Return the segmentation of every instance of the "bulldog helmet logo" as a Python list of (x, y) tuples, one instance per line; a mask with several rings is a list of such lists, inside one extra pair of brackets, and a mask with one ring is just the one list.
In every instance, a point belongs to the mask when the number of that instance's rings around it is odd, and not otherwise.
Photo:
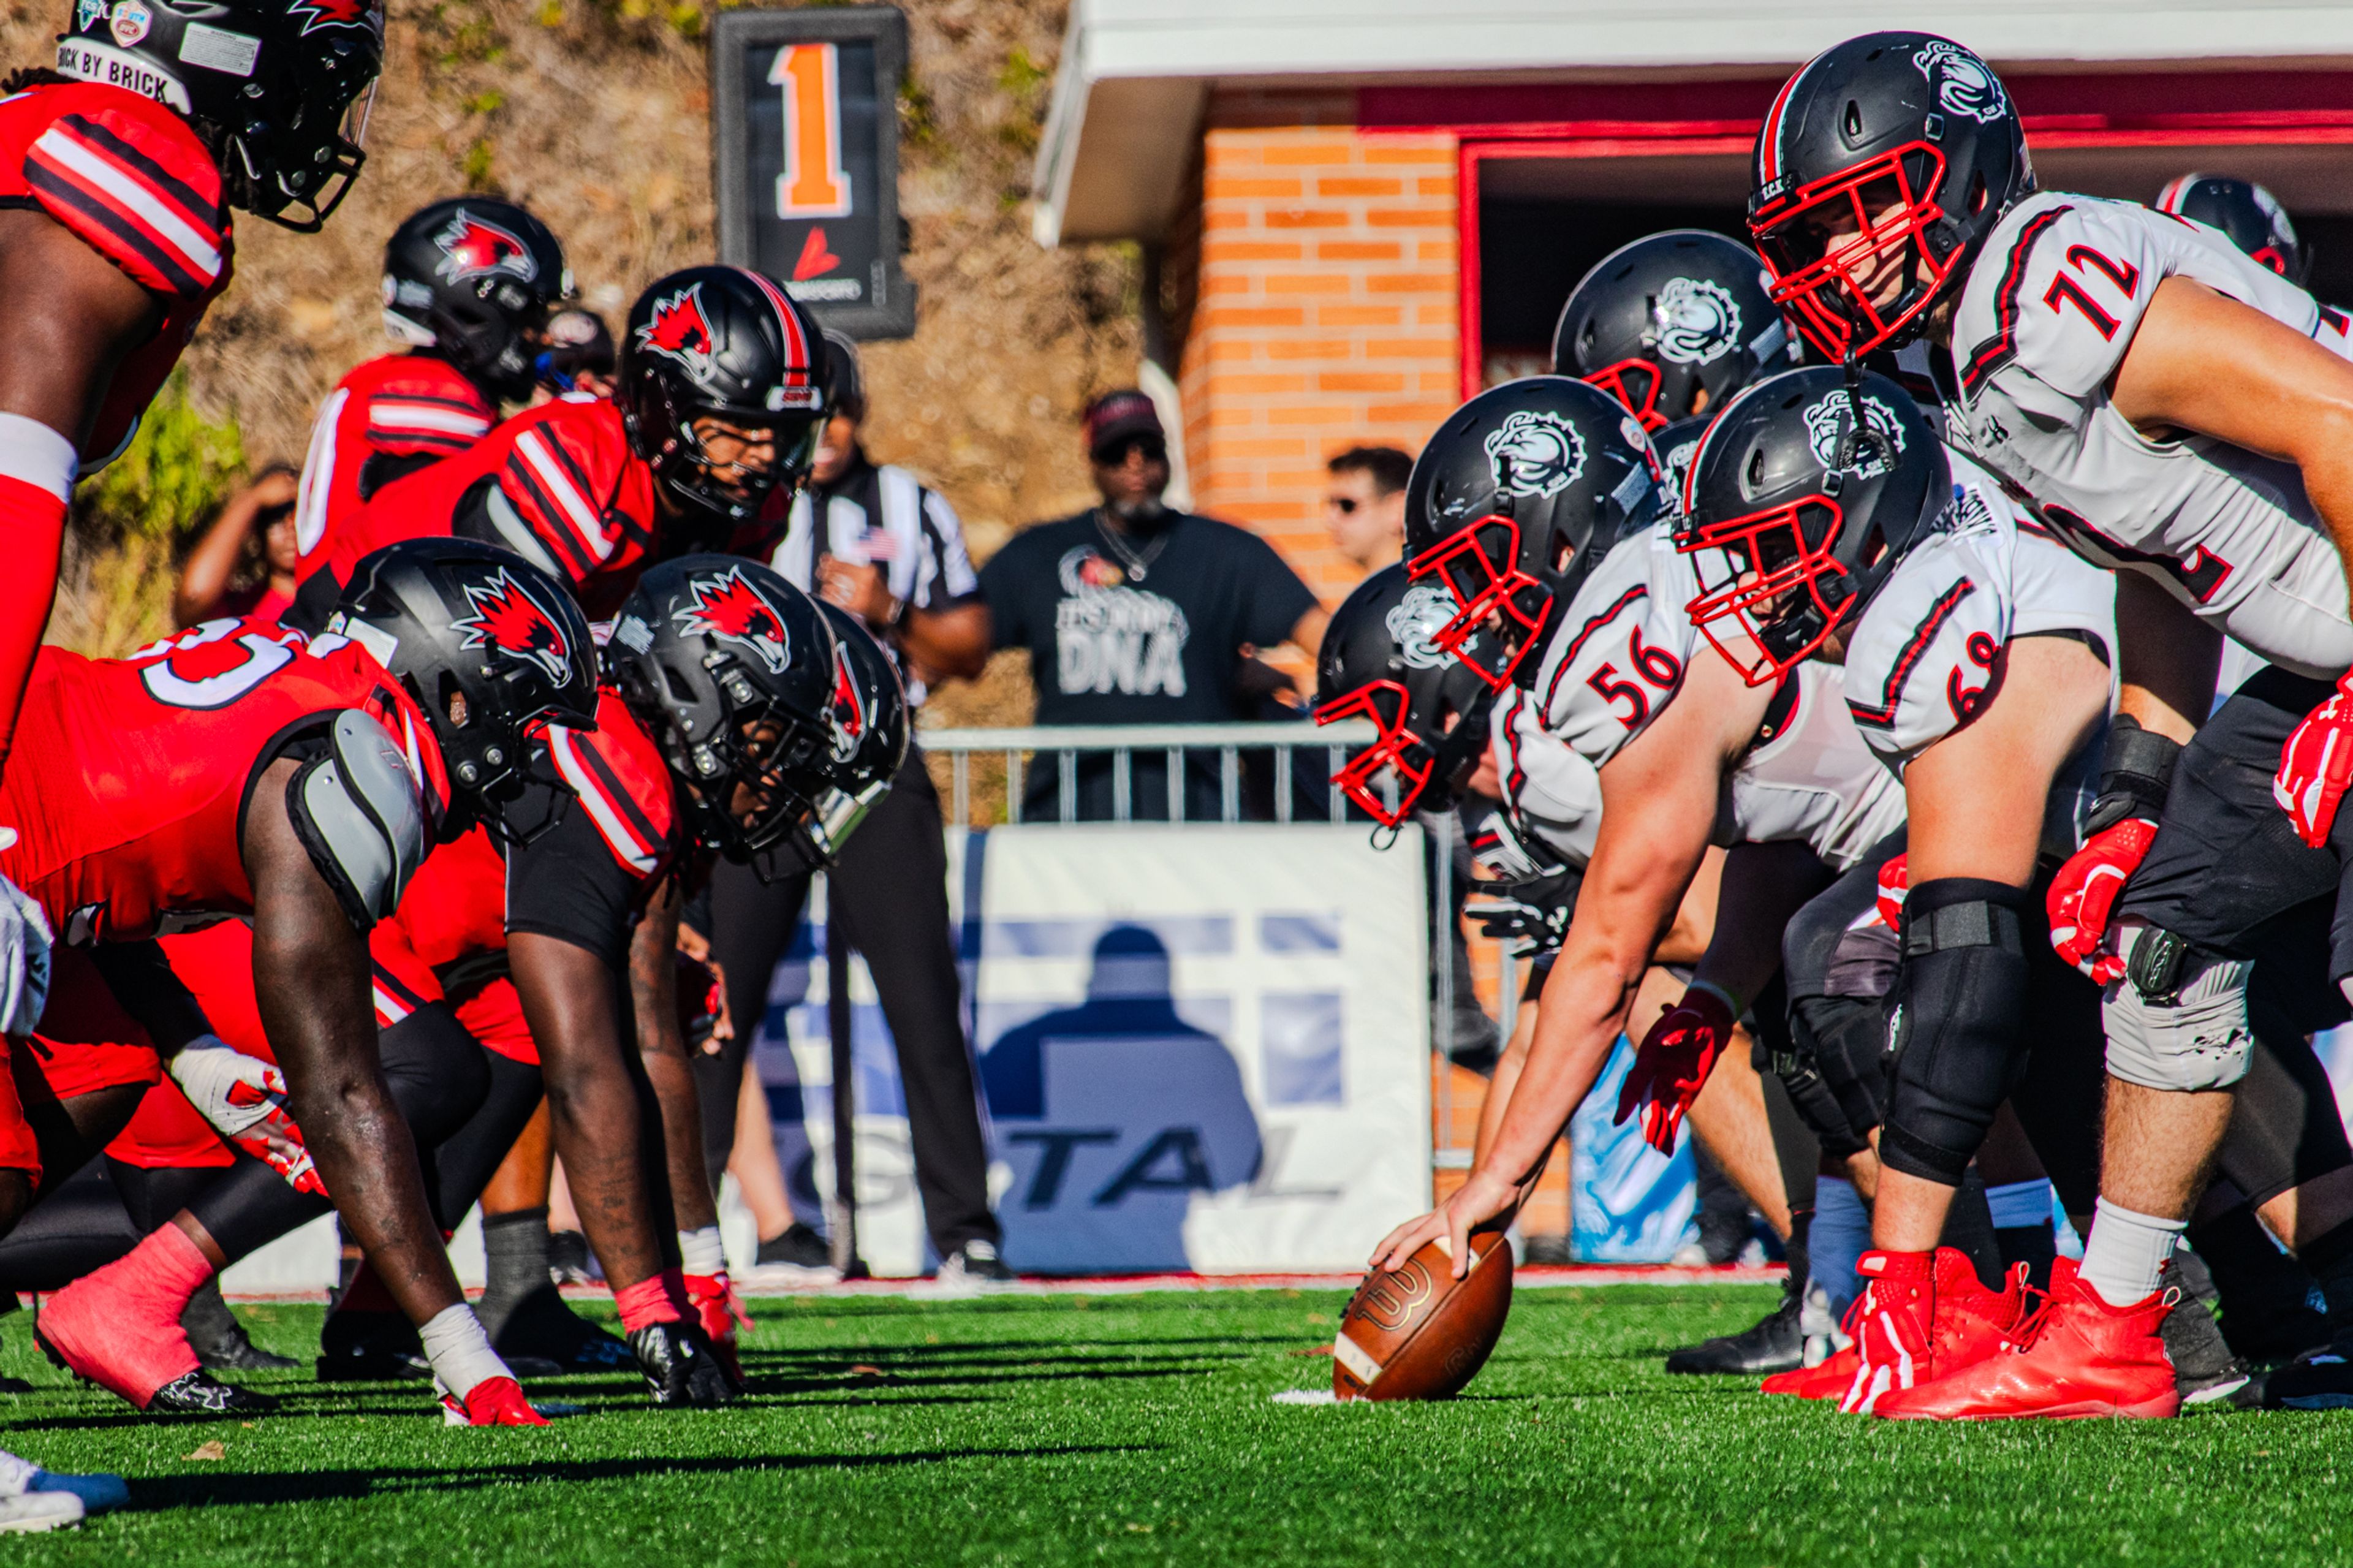
[(1388, 612), (1384, 623), (1406, 666), (1415, 669), (1443, 668), (1451, 658), (1437, 647), (1432, 637), (1453, 619), (1458, 609), (1451, 593), (1428, 582), (1412, 583), (1399, 602)]
[(1509, 415), (1499, 428), (1486, 437), (1483, 447), (1493, 468), (1497, 490), (1504, 495), (1544, 498), (1566, 489), (1580, 477), (1586, 461), (1585, 442), (1577, 431), (1556, 413), (1522, 409)]
[(453, 628), (463, 634), (461, 647), (483, 647), (496, 655), (533, 664), (560, 686), (572, 679), (572, 647), (560, 624), (503, 567), (489, 582), (465, 584), (465, 591), (474, 614), (452, 622)]
[(1862, 399), (1871, 438), (1849, 440), (1852, 424), (1852, 405), (1846, 391), (1829, 394), (1806, 409), (1803, 416), (1812, 452), (1824, 468), (1845, 472), (1868, 480), (1889, 471), (1889, 458), (1905, 450), (1905, 432), (1896, 414), (1880, 397), (1866, 395)]
[(2008, 110), (2005, 92), (1989, 67), (1974, 55), (1946, 39), (1930, 40), (1914, 58), (1914, 64), (1935, 87), (1938, 101), (1947, 112), (1970, 119), (1980, 125), (1992, 123)]
[(782, 674), (789, 665), (790, 648), (781, 616), (736, 567), (719, 576), (695, 578), (689, 583), (690, 603), (673, 612), (673, 620), (681, 634), (712, 636), (743, 646), (772, 673)]
[(1654, 300), (1652, 314), (1655, 351), (1661, 358), (1672, 363), (1705, 365), (1731, 352), (1738, 342), (1742, 322), (1737, 305), (1726, 289), (1711, 279), (1669, 279)]

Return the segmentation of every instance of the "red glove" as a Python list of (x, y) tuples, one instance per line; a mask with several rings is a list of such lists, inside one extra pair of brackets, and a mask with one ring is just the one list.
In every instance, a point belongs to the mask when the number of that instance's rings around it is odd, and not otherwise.
[(2353, 778), (2353, 672), (2338, 681), (2337, 692), (2313, 711), (2294, 731), (2284, 746), (2273, 789), (2274, 800), (2290, 817), (2304, 842), (2316, 848), (2326, 844), (2341, 800)]
[(1715, 1063), (1730, 1039), (1736, 1016), (1729, 999), (1711, 986), (1695, 984), (1677, 1006), (1662, 1010), (1662, 1016), (1648, 1032), (1626, 1077), (1613, 1124), (1623, 1124), (1638, 1106), (1647, 1104), (1643, 1126), (1644, 1140), (1662, 1153), (1672, 1153), (1680, 1123), (1705, 1083)]
[(2051, 941), (2058, 954), (2103, 986), (2123, 976), (2124, 960), (2104, 948), (2115, 900), (2150, 850), (2158, 825), (2146, 817), (2130, 817), (2094, 835), (2059, 870), (2048, 892), (2046, 902)]
[(1900, 931), (1902, 911), (1908, 894), (1908, 853), (1899, 853), (1882, 865), (1877, 880), (1876, 909), (1881, 921), (1891, 930)]
[(740, 1386), (743, 1383), (736, 1332), (738, 1322), (745, 1331), (754, 1327), (726, 1272), (707, 1276), (689, 1274), (684, 1276), (688, 1302), (726, 1370)]

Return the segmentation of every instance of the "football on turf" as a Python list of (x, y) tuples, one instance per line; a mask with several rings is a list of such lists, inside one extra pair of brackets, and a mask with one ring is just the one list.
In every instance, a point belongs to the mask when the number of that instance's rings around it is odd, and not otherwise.
[(1334, 1393), (1341, 1401), (1430, 1399), (1451, 1396), (1470, 1382), (1493, 1350), (1510, 1307), (1513, 1256), (1499, 1230), (1472, 1237), (1472, 1261), (1467, 1276), (1458, 1282), (1451, 1276), (1451, 1256), (1444, 1237), (1423, 1246), (1400, 1268), (1371, 1272), (1348, 1302), (1334, 1341)]

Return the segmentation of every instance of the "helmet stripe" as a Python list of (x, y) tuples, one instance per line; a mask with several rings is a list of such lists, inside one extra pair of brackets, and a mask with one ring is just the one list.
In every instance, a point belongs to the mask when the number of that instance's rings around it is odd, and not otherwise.
[(808, 372), (812, 358), (807, 339), (797, 312), (782, 290), (763, 274), (750, 268), (738, 268), (759, 288), (776, 310), (786, 351), (786, 385), (808, 385)]
[(1786, 107), (1794, 89), (1814, 63), (1810, 61), (1792, 75), (1784, 84), (1769, 110), (1760, 134), (1758, 179), (1760, 184), (1778, 178), (1780, 174), (1778, 147), (1782, 120)]

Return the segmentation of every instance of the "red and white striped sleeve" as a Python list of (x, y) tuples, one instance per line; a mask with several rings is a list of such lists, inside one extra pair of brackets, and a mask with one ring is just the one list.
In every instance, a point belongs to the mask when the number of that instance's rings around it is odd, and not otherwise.
[(467, 449), (489, 432), (494, 418), (478, 401), (410, 393), (395, 389), (376, 393), (367, 404), (365, 435), (370, 447), (378, 451), (402, 455), (428, 453), (446, 457)]
[(34, 139), (26, 153), (22, 175), (42, 208), (143, 287), (169, 298), (194, 299), (206, 294), (221, 280), (227, 264), (228, 220), (216, 166), (191, 130), (159, 109), (155, 120), (111, 106), (62, 114)]
[(555, 414), (515, 433), (500, 484), (537, 540), (576, 584), (609, 559), (621, 543), (621, 531), (608, 516), (607, 503), (628, 456), (618, 420), (604, 405), (549, 405)]

